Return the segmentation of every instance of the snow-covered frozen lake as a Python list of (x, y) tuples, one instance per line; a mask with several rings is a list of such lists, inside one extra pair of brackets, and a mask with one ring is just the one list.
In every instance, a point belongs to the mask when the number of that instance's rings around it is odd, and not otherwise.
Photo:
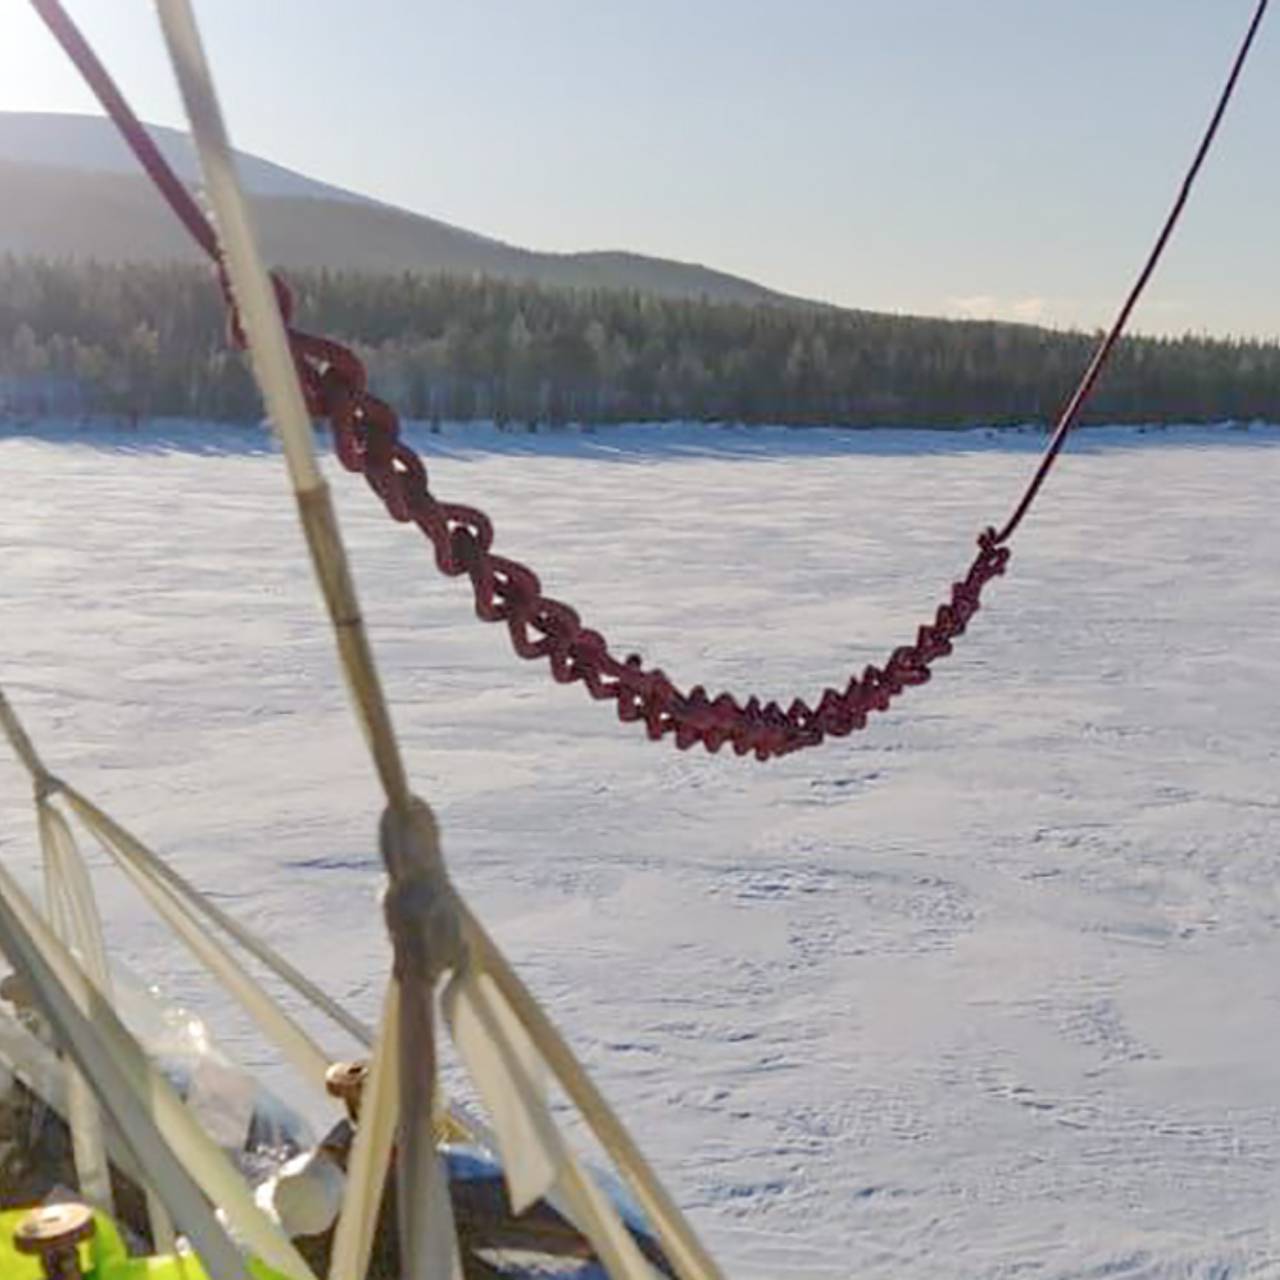
[[(417, 534), (390, 524), (357, 480), (331, 472), (417, 788), (438, 808), (455, 878), (561, 1023), (734, 1277), (1229, 1277), (1280, 1273), (1280, 429), (1233, 431), (1093, 432), (1075, 442), (958, 652), (860, 735), (767, 766), (662, 747), (509, 653), (504, 631), (475, 621), (466, 585), (437, 578)], [(377, 906), (376, 790), (349, 718), (278, 460), (244, 432), (174, 427), (155, 436), (45, 430), (35, 438), (0, 436), (0, 675), (52, 763), (365, 1015), (372, 1017), (388, 960)], [(533, 563), (548, 588), (623, 646), (639, 649), (685, 684), (813, 694), (910, 639), (969, 560), (975, 532), (1005, 515), (1041, 441), (1025, 436), (668, 429), (576, 436), (420, 435), (438, 494), (485, 507), (498, 523), (498, 549)], [(240, 1057), (292, 1086), (127, 890), (100, 878), (114, 940), (133, 967), (208, 1011)], [(34, 842), (26, 778), (0, 762), (0, 856), (31, 874)]]

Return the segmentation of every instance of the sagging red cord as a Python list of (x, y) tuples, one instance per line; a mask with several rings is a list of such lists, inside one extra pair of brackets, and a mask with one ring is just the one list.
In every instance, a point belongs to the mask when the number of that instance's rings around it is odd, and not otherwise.
[[(933, 662), (947, 654), (978, 611), (985, 585), (1006, 571), (1010, 552), (1007, 544), (1036, 499), (1172, 236), (1235, 88), (1270, 0), (1259, 0), (1212, 115), (1170, 211), (1138, 277), (1060, 415), (1042, 459), (1004, 527), (984, 529), (969, 568), (912, 643), (896, 648), (882, 667), (868, 666), (839, 688), (827, 687), (814, 705), (798, 697), (787, 705), (723, 692), (712, 698), (701, 685), (682, 691), (659, 669), (646, 670), (639, 655), (615, 656), (602, 633), (584, 626), (575, 609), (543, 593), (538, 575), (524, 564), (493, 553), (494, 526), (478, 508), (438, 500), (431, 492), (426, 464), (402, 439), (396, 411), (368, 390), (364, 365), (349, 347), (291, 327), (292, 300), (280, 276), (273, 276), (309, 411), (331, 423), (336, 454), (346, 469), (363, 475), (395, 521), (415, 524), (429, 540), (440, 572), (470, 578), (479, 619), (506, 624), (514, 651), (524, 659), (546, 658), (553, 678), (562, 683), (582, 682), (593, 699), (614, 701), (620, 721), (643, 721), (651, 740), (670, 737), (681, 750), (699, 743), (713, 753), (728, 743), (737, 754), (768, 760), (863, 728), (872, 712), (885, 710), (904, 689), (928, 682)], [(57, 0), (31, 0), (184, 226), (215, 263), (230, 310), (233, 340), (243, 344), (213, 227), (152, 141), (107, 71)]]

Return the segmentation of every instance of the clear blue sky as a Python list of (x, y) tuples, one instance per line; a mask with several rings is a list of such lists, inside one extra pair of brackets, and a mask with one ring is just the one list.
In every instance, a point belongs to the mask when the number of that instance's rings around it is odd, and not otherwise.
[[(1252, 6), (1252, 0), (678, 0), (457, 0), (443, 5), (416, 0), (199, 0), (198, 7), (236, 145), (303, 172), (525, 246), (556, 250), (619, 247), (709, 264), (791, 292), (854, 306), (932, 314), (996, 314), (1070, 326), (1104, 324), (1162, 216)], [(1135, 327), (1148, 331), (1280, 335), (1280, 168), (1275, 161), (1280, 108), (1280, 9), (1271, 14), (1188, 218)], [(183, 123), (150, 6), (140, 0), (68, 0), (146, 120)], [(0, 23), (0, 109), (91, 111), (93, 105), (23, 0), (4, 0)]]

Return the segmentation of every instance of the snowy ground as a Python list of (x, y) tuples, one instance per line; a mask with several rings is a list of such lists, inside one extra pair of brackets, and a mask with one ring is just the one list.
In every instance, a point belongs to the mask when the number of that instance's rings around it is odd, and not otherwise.
[[(1280, 430), (1093, 433), (1077, 443), (1016, 546), (1012, 570), (938, 678), (857, 737), (768, 766), (659, 747), (508, 652), (502, 631), (475, 622), (464, 586), (437, 579), (415, 534), (390, 525), (356, 481), (333, 476), (417, 786), (439, 809), (456, 878), (587, 1059), (734, 1277), (1227, 1277), (1280, 1271), (1280, 602)], [(158, 437), (46, 430), (36, 438), (0, 437), (0, 674), (53, 764), (369, 1016), (387, 964), (377, 903), (376, 794), (345, 706), (276, 459), (245, 433), (174, 428)], [(1005, 513), (1040, 441), (982, 434), (721, 432), (675, 427), (580, 436), (421, 436), (439, 493), (485, 506), (498, 522), (499, 548), (528, 559), (587, 619), (689, 683), (813, 693), (910, 638), (969, 559), (972, 534)], [(115, 940), (134, 967), (212, 1012), (240, 1057), (286, 1080), (125, 890), (100, 878)], [(0, 766), (0, 855), (29, 873), (35, 861), (26, 783), (15, 767)]]

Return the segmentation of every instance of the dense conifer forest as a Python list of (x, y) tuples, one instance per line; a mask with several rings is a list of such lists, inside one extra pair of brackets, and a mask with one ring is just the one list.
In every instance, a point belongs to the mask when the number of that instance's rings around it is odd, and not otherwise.
[[(947, 425), (1044, 421), (1053, 415), (1087, 360), (1097, 336), (1002, 323), (941, 320), (802, 306), (744, 305), (665, 299), (639, 293), (565, 290), (476, 278), (300, 273), (292, 277), (300, 325), (353, 343), (368, 362), (372, 385), (408, 418), (548, 423), (687, 419), (786, 424)], [(74, 405), (77, 412), (253, 420), (261, 414), (243, 358), (227, 347), (222, 301), (208, 271), (194, 266), (118, 266), (0, 258), (0, 412), (27, 416)], [(1188, 336), (1128, 339), (1121, 345), (1088, 413), (1094, 422), (1280, 419), (1280, 345)]]

